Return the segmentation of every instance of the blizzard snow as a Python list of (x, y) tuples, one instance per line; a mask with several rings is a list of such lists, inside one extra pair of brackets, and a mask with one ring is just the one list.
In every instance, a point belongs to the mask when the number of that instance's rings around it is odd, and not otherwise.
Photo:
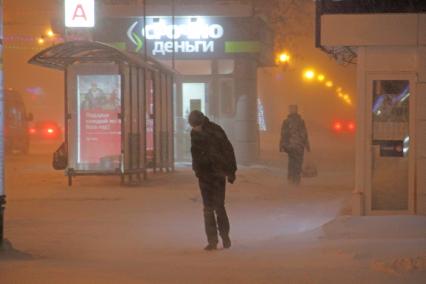
[(232, 249), (207, 252), (202, 249), (206, 243), (203, 227), (201, 199), (195, 179), (188, 165), (178, 165), (177, 172), (152, 174), (144, 185), (136, 187), (120, 187), (118, 177), (77, 177), (73, 186), (68, 188), (63, 173), (50, 170), (50, 155), (13, 156), (7, 159), (7, 177), (6, 246), (0, 253), (0, 283), (261, 283), (426, 283), (426, 217), (419, 216), (350, 217), (350, 200), (353, 182), (353, 169), (349, 163), (335, 164), (332, 156), (328, 161), (333, 165), (322, 163), (317, 178), (305, 179), (300, 187), (289, 187), (284, 179), (286, 158), (271, 150), (263, 154), (270, 162), (248, 167), (241, 167), (235, 184), (227, 187), (227, 207), (230, 218)]

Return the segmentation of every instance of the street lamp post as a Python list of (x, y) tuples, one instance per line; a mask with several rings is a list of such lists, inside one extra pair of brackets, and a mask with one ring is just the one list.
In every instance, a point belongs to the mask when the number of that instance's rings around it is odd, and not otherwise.
[(4, 217), (5, 201), (5, 197), (6, 196), (2, 195), (0, 197), (0, 248), (1, 248), (3, 244), (4, 234), (3, 230), (4, 226)]
[(4, 117), (3, 104), (4, 100), (3, 93), (4, 88), (3, 87), (3, 43), (3, 0), (0, 0), (0, 248), (2, 247), (3, 243), (4, 236), (3, 232), (4, 222), (4, 213), (6, 200), (4, 188), (4, 124), (3, 126), (4, 121)]

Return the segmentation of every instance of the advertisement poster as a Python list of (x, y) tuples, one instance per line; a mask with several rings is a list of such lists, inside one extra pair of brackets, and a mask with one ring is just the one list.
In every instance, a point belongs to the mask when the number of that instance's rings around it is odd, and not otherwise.
[(380, 156), (383, 157), (404, 157), (404, 145), (403, 140), (373, 140), (373, 145), (379, 145), (380, 147)]
[(77, 77), (78, 85), (78, 156), (77, 162), (82, 166), (86, 165), (88, 170), (93, 169), (113, 170), (119, 166), (121, 147), (121, 122), (117, 115), (121, 112), (121, 98), (120, 75), (80, 75)]

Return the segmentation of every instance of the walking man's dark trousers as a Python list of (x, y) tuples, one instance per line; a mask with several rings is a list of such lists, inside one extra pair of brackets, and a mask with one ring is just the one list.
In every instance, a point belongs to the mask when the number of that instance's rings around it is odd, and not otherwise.
[[(218, 230), (222, 239), (229, 239), (230, 224), (224, 204), (225, 200), (225, 184), (226, 182), (225, 177), (220, 177), (202, 178), (199, 179), (199, 186), (201, 191), (204, 209), (204, 214), (205, 230), (209, 244), (214, 244), (215, 246), (218, 242)], [(216, 215), (217, 217), (217, 223), (216, 220)]]

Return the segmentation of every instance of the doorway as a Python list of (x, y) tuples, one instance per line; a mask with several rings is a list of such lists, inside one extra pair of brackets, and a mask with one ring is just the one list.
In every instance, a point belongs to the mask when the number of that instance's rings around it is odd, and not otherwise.
[(184, 118), (187, 118), (190, 112), (194, 110), (198, 110), (205, 113), (206, 105), (206, 83), (182, 83), (182, 106), (183, 114)]
[(208, 82), (181, 82), (181, 100), (180, 107), (178, 106), (176, 107), (181, 108), (181, 115), (180, 119), (177, 117), (175, 122), (179, 123), (176, 128), (176, 159), (182, 161), (191, 161), (190, 144), (191, 146), (190, 134), (191, 128), (188, 122), (188, 116), (191, 111), (195, 110), (199, 110), (205, 114), (208, 115), (206, 112), (207, 108), (207, 104)]
[(412, 123), (414, 98), (411, 80), (406, 77), (386, 75), (382, 76), (372, 76), (368, 82), (370, 98), (369, 118), (370, 124), (370, 155), (368, 171), (370, 171), (369, 194), (369, 211), (374, 212), (406, 213), (413, 212), (414, 204), (414, 145), (412, 137), (414, 131)]

